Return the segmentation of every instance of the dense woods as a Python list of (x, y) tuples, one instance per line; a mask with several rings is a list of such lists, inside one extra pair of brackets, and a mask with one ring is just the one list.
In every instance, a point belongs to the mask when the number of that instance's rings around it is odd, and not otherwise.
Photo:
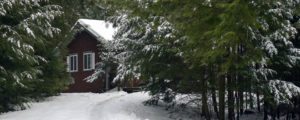
[[(168, 103), (176, 102), (176, 95), (182, 94), (201, 95), (193, 100), (201, 104), (198, 112), (206, 119), (217, 119), (224, 120), (226, 115), (231, 120), (238, 119), (247, 110), (253, 110), (266, 113), (272, 108), (282, 103), (299, 107), (300, 85), (300, 41), (300, 21), (299, 0), (261, 0), (256, 1), (248, 0), (121, 0), (74, 0), (70, 1), (52, 0), (26, 0), (12, 1), (0, 1), (0, 27), (1, 31), (0, 42), (0, 112), (7, 111), (15, 109), (15, 105), (23, 106), (23, 102), (57, 94), (63, 91), (70, 81), (65, 68), (64, 58), (67, 44), (72, 37), (71, 29), (77, 19), (81, 17), (105, 20), (112, 22), (119, 29), (113, 40), (104, 45), (109, 49), (102, 51), (101, 58), (105, 64), (119, 64), (116, 73), (115, 82), (131, 79), (137, 79), (145, 81), (145, 90), (149, 91), (156, 101), (161, 100)], [(99, 67), (97, 72), (102, 71), (103, 67)]]
[(239, 117), (246, 109), (261, 111), (275, 113), (265, 105), (275, 108), (281, 104), (293, 105), (297, 107), (299, 103), (294, 102), (291, 100), (300, 95), (299, 82), (299, 46), (298, 42), (299, 38), (299, 2), (295, 0), (287, 1), (275, 0), (271, 1), (213, 0), (199, 0), (201, 1), (187, 0), (183, 1), (179, 0), (118, 1), (106, 1), (110, 10), (117, 10), (115, 14), (107, 19), (116, 24), (119, 28), (115, 42), (123, 46), (121, 52), (115, 57), (121, 56), (119, 71), (123, 77), (118, 77), (115, 79), (125, 78), (129, 76), (148, 81), (147, 90), (149, 90), (156, 100), (163, 100), (166, 102), (172, 102), (176, 98), (169, 94), (200, 94), (202, 97), (196, 98), (201, 104), (200, 114), (207, 119), (226, 119), (225, 116), (229, 119), (239, 119)]

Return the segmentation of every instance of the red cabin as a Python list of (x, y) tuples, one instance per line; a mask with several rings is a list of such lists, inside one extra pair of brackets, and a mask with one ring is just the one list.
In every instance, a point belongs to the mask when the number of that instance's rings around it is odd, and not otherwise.
[(105, 40), (112, 39), (112, 35), (114, 34), (114, 30), (111, 24), (107, 23), (104, 21), (81, 19), (76, 23), (75, 27), (79, 27), (78, 31), (75, 35), (73, 39), (68, 45), (69, 53), (67, 57), (67, 62), (68, 66), (67, 68), (71, 75), (74, 81), (69, 87), (69, 89), (65, 91), (68, 92), (101, 92), (107, 89), (109, 84), (106, 84), (105, 81), (109, 82), (104, 77), (97, 80), (93, 82), (87, 82), (85, 79), (93, 73), (95, 69), (95, 63), (100, 62), (97, 45), (102, 43), (101, 41)]

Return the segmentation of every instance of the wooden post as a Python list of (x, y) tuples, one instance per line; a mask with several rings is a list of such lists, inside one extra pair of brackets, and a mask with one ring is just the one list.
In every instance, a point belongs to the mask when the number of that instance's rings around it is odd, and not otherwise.
[(110, 89), (109, 86), (110, 82), (109, 81), (109, 75), (110, 67), (106, 67), (105, 74), (106, 80), (105, 78), (106, 88), (105, 86), (106, 91)]

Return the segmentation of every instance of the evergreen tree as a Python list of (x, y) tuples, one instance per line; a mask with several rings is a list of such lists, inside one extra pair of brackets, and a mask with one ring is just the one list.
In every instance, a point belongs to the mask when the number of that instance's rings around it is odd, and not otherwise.
[(56, 5), (50, 4), (45, 0), (38, 1), (24, 0), (12, 1), (8, 0), (0, 1), (0, 8), (1, 14), (0, 18), (1, 40), (0, 51), (1, 55), (0, 60), (0, 66), (1, 70), (0, 74), (1, 78), (0, 85), (0, 90), (1, 94), (0, 99), (0, 111), (7, 111), (13, 109), (14, 105), (18, 105), (22, 106), (22, 102), (26, 102), (31, 95), (29, 91), (34, 88), (30, 83), (37, 81), (41, 81), (38, 75), (43, 75), (44, 71), (38, 66), (47, 61), (45, 57), (38, 54), (39, 48), (47, 45), (47, 39), (52, 37), (60, 32), (60, 29), (55, 27), (51, 24), (55, 18), (63, 13), (60, 6)]
[(127, 78), (136, 79), (150, 80), (148, 88), (154, 94), (165, 92), (168, 88), (176, 86), (183, 75), (181, 74), (173, 74), (178, 72), (173, 71), (180, 71), (180, 69), (185, 68), (181, 57), (180, 52), (177, 46), (180, 46), (180, 42), (181, 38), (177, 40), (177, 32), (173, 28), (171, 24), (162, 17), (151, 17), (146, 20), (142, 20), (138, 17), (133, 18), (129, 18), (126, 14), (121, 14), (120, 16), (112, 17), (112, 21), (118, 25), (119, 29), (114, 42), (118, 45), (116, 48), (121, 48), (118, 46), (124, 46), (117, 51), (121, 51), (116, 56), (120, 64), (117, 77), (114, 79), (119, 80), (123, 80)]

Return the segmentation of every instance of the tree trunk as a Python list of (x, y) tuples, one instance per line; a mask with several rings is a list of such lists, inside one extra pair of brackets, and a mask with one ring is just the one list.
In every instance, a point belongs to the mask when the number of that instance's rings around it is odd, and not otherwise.
[(248, 96), (248, 92), (245, 92), (245, 109), (248, 109), (249, 103)]
[(237, 118), (235, 119), (239, 120), (240, 116), (242, 113), (243, 112), (240, 99), (241, 96), (240, 95), (242, 92), (241, 87), (242, 89), (242, 84), (240, 83), (243, 83), (239, 81), (242, 81), (240, 79), (241, 77), (237, 74), (239, 73), (236, 73), (235, 80), (235, 86), (236, 84), (235, 88), (237, 89), (235, 93), (237, 105), (236, 108)]
[(234, 102), (235, 98), (234, 100), (233, 87), (233, 83), (234, 85), (233, 80), (233, 76), (234, 75), (230, 74), (226, 77), (228, 78), (227, 82), (228, 80), (227, 84), (228, 98), (228, 118), (229, 120), (233, 120), (235, 119), (234, 106)]
[(211, 92), (212, 90), (212, 98), (214, 111), (216, 114), (217, 119), (220, 119), (218, 109), (218, 105), (217, 107), (218, 102), (217, 104), (216, 91), (215, 86), (213, 86)]
[[(202, 90), (201, 88), (202, 100), (202, 115), (204, 115), (206, 119), (206, 120), (210, 120), (210, 115), (208, 107), (208, 106), (207, 102), (208, 104), (207, 89), (207, 82), (206, 78), (203, 77), (203, 80), (201, 80)], [(206, 73), (204, 69), (203, 75), (204, 77)]]
[(110, 88), (109, 89), (110, 85), (109, 78), (110, 67), (106, 67), (105, 72), (105, 82), (106, 86), (105, 84), (105, 89), (107, 92)]
[(219, 80), (219, 119), (221, 120), (225, 120), (225, 87), (226, 83), (225, 78), (226, 77), (222, 76), (221, 77)]
[(203, 91), (202, 94), (202, 108), (203, 112), (202, 110), (204, 117), (205, 115), (206, 120), (210, 120), (210, 115), (207, 102), (208, 101), (207, 96), (207, 92), (206, 91), (207, 89)]
[(254, 107), (253, 101), (252, 90), (252, 86), (250, 89), (249, 95), (251, 96), (249, 97), (250, 101), (249, 99), (250, 104), (250, 108), (253, 109)]
[(217, 77), (215, 75), (216, 66), (213, 65), (215, 64), (212, 64), (208, 67), (210, 68), (209, 71), (210, 84), (212, 97), (213, 107), (214, 111), (216, 115), (217, 119), (219, 119), (218, 105), (217, 101), (216, 88), (216, 79)]
[(236, 102), (237, 106), (236, 104), (236, 111), (237, 115), (236, 120), (239, 120), (241, 111), (240, 110), (240, 105), (239, 96), (239, 92), (235, 92), (236, 100), (237, 104)]
[[(238, 95), (237, 103), (238, 101), (238, 109), (240, 109), (236, 111), (238, 111), (237, 113), (238, 115), (242, 115), (244, 111), (244, 95), (243, 93), (245, 89), (242, 89), (246, 86), (245, 85), (243, 80), (244, 78), (239, 72), (237, 75), (237, 81), (238, 93), (237, 97)], [(239, 44), (238, 47), (238, 55), (243, 55), (244, 53), (244, 49), (242, 44)], [(240, 59), (238, 58), (237, 60), (239, 61)]]
[[(240, 90), (238, 94), (240, 94), (238, 95), (239, 96), (239, 103), (240, 103), (239, 109), (240, 108), (240, 113), (242, 115), (244, 110), (244, 95), (243, 95), (243, 91), (242, 90)], [(241, 88), (240, 88), (241, 89)]]
[[(258, 112), (261, 112), (261, 109), (260, 106), (261, 108), (260, 103), (260, 98), (258, 90), (256, 93), (257, 99), (257, 106)], [(299, 117), (300, 117), (300, 116), (299, 115)]]

